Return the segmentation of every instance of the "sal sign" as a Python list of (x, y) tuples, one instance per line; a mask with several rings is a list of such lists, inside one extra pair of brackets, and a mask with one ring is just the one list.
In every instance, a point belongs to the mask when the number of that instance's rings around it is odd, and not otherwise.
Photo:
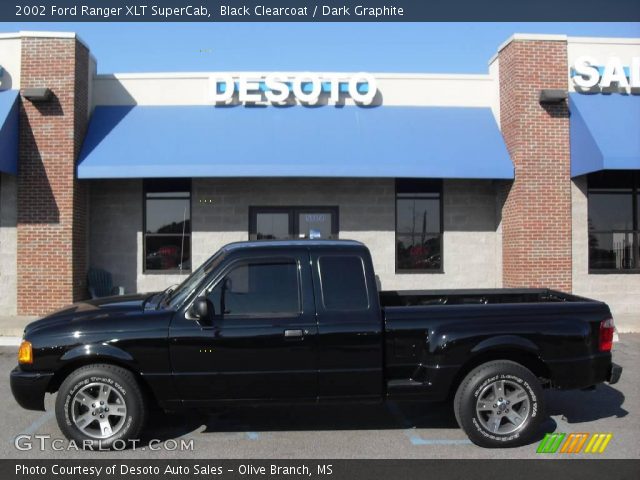
[(327, 95), (328, 103), (335, 104), (340, 102), (341, 98), (350, 97), (358, 104), (365, 105), (371, 104), (377, 92), (376, 81), (372, 75), (364, 73), (353, 74), (348, 77), (333, 75), (318, 75), (309, 73), (292, 76), (280, 74), (271, 74), (259, 77), (242, 75), (238, 76), (222, 75), (214, 75), (210, 77), (210, 90), (211, 100), (215, 103), (228, 103), (236, 96), (241, 103), (257, 103), (265, 101), (275, 104), (287, 102), (292, 96), (301, 103), (316, 104), (322, 94)]
[(571, 75), (575, 86), (582, 89), (591, 89), (597, 87), (603, 89), (607, 89), (613, 87), (624, 89), (632, 88), (633, 89), (640, 88), (640, 57), (633, 57), (630, 66), (625, 66), (619, 57), (610, 57), (607, 61), (604, 66), (598, 66), (596, 61), (592, 57), (585, 56), (577, 59), (572, 68)]

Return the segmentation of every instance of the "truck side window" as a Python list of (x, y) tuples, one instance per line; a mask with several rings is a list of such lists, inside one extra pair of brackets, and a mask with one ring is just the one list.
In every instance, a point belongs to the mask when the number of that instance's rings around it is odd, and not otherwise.
[(357, 310), (367, 310), (369, 305), (364, 266), (361, 258), (357, 256), (337, 255), (333, 256), (323, 256), (318, 259), (321, 282), (322, 299), (325, 309), (330, 310), (350, 311)]
[(216, 315), (257, 316), (271, 316), (279, 314), (297, 314), (301, 312), (300, 301), (300, 294), (297, 265), (293, 260), (289, 262), (266, 263), (262, 262), (240, 264), (231, 269), (223, 279), (209, 292), (207, 296), (214, 306)]

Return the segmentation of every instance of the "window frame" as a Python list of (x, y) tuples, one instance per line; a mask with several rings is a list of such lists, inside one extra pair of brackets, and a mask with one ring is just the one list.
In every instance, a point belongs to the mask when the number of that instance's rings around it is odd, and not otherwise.
[[(144, 179), (142, 191), (142, 250), (143, 254), (142, 259), (142, 273), (146, 275), (189, 274), (193, 272), (193, 265), (192, 258), (193, 254), (192, 247), (192, 227), (193, 191), (192, 178), (186, 179)], [(171, 193), (185, 190), (170, 190), (170, 185), (174, 184), (183, 180), (185, 186), (188, 182), (189, 223), (190, 227), (189, 232), (184, 234), (188, 239), (191, 264), (189, 269), (170, 269), (164, 270), (148, 269), (146, 260), (147, 256), (147, 236), (160, 237), (173, 237), (180, 236), (180, 234), (167, 234), (147, 233), (147, 199), (147, 193), (157, 193), (165, 191)], [(185, 200), (186, 197), (172, 196), (170, 197), (161, 197), (162, 200)], [(167, 191), (157, 187), (159, 185), (169, 189)]]
[[(394, 186), (394, 242), (395, 274), (444, 274), (444, 206), (443, 179), (400, 179), (396, 178)], [(399, 192), (398, 185), (403, 182), (410, 182), (412, 181), (418, 183), (424, 182), (425, 185), (431, 185), (433, 190), (421, 192), (412, 192), (416, 195), (423, 193), (437, 193), (439, 197), (439, 220), (440, 252), (441, 260), (439, 269), (405, 269), (399, 268), (398, 259), (398, 237), (407, 235), (407, 233), (398, 232), (398, 193), (409, 193), (407, 192)], [(424, 199), (418, 196), (412, 197), (402, 197), (402, 199)], [(436, 232), (425, 232), (432, 235)]]
[[(587, 224), (587, 262), (588, 274), (599, 275), (607, 275), (616, 274), (629, 275), (640, 274), (640, 213), (639, 209), (640, 203), (640, 172), (636, 171), (630, 171), (631, 177), (631, 193), (616, 193), (615, 189), (620, 189), (623, 187), (597, 187), (604, 192), (591, 192), (591, 182), (593, 182), (594, 174), (587, 175), (587, 220), (589, 217), (589, 213), (591, 201), (591, 195), (600, 193), (609, 194), (630, 195), (632, 204), (632, 229), (628, 230), (591, 230)], [(589, 237), (593, 234), (611, 234), (616, 233), (631, 234), (632, 240), (631, 250), (634, 255), (634, 267), (629, 269), (592, 268), (590, 264), (591, 252)], [(621, 175), (623, 171), (616, 171)], [(593, 172), (596, 174), (600, 172)]]
[(332, 240), (339, 239), (339, 206), (328, 206), (324, 205), (316, 206), (306, 206), (249, 206), (249, 213), (248, 237), (250, 241), (262, 241), (262, 239), (252, 239), (252, 235), (257, 235), (257, 215), (263, 213), (287, 213), (289, 216), (289, 240), (297, 240), (301, 238), (295, 236), (297, 230), (299, 235), (299, 222), (298, 215), (307, 210), (316, 210), (322, 213), (328, 213), (332, 214), (331, 229)]

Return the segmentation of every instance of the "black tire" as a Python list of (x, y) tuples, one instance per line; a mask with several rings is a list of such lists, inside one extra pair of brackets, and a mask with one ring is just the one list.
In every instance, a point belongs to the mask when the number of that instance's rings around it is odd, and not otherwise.
[[(459, 385), (454, 398), (454, 413), (459, 425), (476, 445), (488, 448), (501, 448), (519, 446), (531, 441), (533, 436), (537, 434), (544, 415), (544, 403), (543, 390), (537, 377), (525, 367), (512, 361), (500, 360), (482, 364), (470, 372)], [(507, 393), (496, 399), (495, 395), (502, 391)], [(517, 420), (513, 422), (512, 417), (524, 419), (521, 423)], [(485, 412), (484, 408), (491, 409)]]
[[(79, 368), (71, 373), (63, 382), (58, 391), (55, 408), (57, 422), (63, 434), (79, 446), (90, 449), (122, 449), (130, 446), (129, 441), (137, 438), (145, 422), (146, 416), (144, 396), (134, 375), (126, 369), (111, 364), (94, 364)], [(101, 391), (110, 391), (106, 405), (113, 401), (111, 413), (99, 411), (94, 415), (93, 405), (100, 409), (99, 401), (94, 402), (91, 396)], [(104, 415), (113, 427), (113, 433), (109, 435), (101, 433), (100, 415)], [(79, 418), (86, 413), (88, 418), (84, 423), (85, 431), (81, 430), (74, 420)], [(87, 405), (75, 399), (80, 397), (88, 400)], [(99, 438), (95, 435), (107, 435), (103, 438)], [(118, 416), (114, 415), (114, 410), (118, 410)]]

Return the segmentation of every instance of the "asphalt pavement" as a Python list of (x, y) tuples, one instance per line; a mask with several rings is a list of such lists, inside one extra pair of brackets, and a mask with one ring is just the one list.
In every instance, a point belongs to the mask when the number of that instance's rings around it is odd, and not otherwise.
[[(113, 452), (92, 452), (75, 450), (60, 433), (53, 414), (54, 396), (49, 394), (46, 399), (47, 412), (27, 411), (18, 406), (11, 394), (8, 379), (9, 372), (16, 364), (17, 347), (0, 347), (0, 367), (5, 379), (0, 385), (0, 458), (164, 458), (428, 458), (536, 458), (537, 443), (510, 449), (484, 449), (471, 444), (457, 426), (450, 403), (427, 404), (417, 403), (407, 404), (393, 403), (374, 405), (275, 406), (230, 408), (206, 415), (193, 412), (179, 415), (154, 415), (150, 421), (145, 436), (135, 449)], [(614, 349), (614, 360), (625, 368), (621, 380), (617, 385), (600, 385), (593, 391), (546, 391), (548, 419), (540, 433), (540, 440), (545, 432), (561, 432), (612, 433), (613, 437), (606, 450), (599, 458), (640, 458), (640, 334), (622, 334)], [(583, 459), (593, 454), (583, 454), (562, 456)], [(23, 450), (16, 447), (16, 439), (21, 434), (19, 445)]]

